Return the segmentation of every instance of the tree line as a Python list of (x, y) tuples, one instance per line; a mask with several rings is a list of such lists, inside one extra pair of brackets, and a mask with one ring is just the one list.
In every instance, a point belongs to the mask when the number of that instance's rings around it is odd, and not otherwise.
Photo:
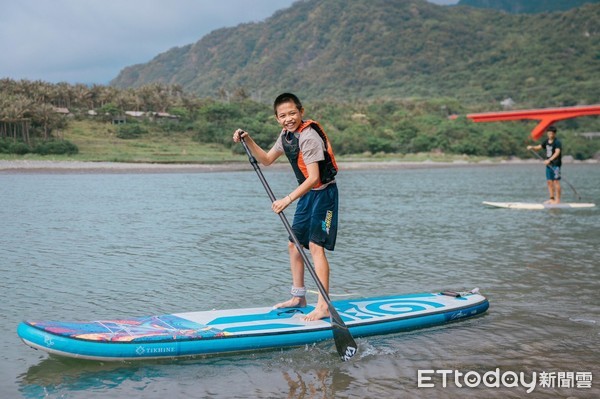
[[(59, 83), (55, 84), (39, 81), (1, 79), (0, 84), (0, 152), (22, 154), (33, 152), (41, 154), (78, 152), (76, 145), (63, 140), (61, 133), (69, 129), (69, 118), (94, 118), (99, 123), (108, 123), (115, 115), (125, 115), (125, 111), (162, 112), (176, 116), (175, 120), (160, 123), (150, 118), (143, 119), (129, 118), (133, 123), (123, 126), (120, 138), (140, 137), (147, 125), (160, 134), (191, 134), (199, 143), (216, 143), (230, 148), (235, 152), (241, 149), (231, 143), (230, 133), (238, 127), (252, 132), (254, 139), (265, 147), (271, 145), (279, 130), (271, 105), (251, 100), (242, 87), (231, 92), (224, 90), (219, 91), (216, 98), (200, 98), (185, 92), (180, 86), (155, 83), (137, 88), (119, 89), (109, 86)], [(424, 99), (357, 100), (350, 102), (317, 101), (305, 103), (307, 118), (319, 120), (325, 128), (338, 154), (390, 153), (397, 154), (432, 152), (488, 157), (529, 156), (524, 148), (529, 142), (529, 133), (536, 122), (520, 122), (475, 124), (463, 117), (450, 120), (449, 115), (464, 115), (473, 111), (455, 99), (447, 98)], [(559, 136), (563, 139), (566, 154), (572, 155), (577, 159), (588, 159), (600, 153), (600, 140), (588, 140), (579, 135), (580, 131), (598, 131), (600, 127), (598, 118), (588, 117), (559, 122)], [(65, 107), (70, 113), (60, 113)]]

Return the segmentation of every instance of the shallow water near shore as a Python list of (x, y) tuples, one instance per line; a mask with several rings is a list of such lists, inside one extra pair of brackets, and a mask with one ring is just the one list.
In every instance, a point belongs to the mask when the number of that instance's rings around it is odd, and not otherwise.
[[(329, 257), (332, 268), (332, 298), (479, 288), (490, 300), (490, 308), (484, 316), (440, 327), (397, 334), (357, 339), (360, 353), (350, 362), (339, 362), (332, 341), (306, 347), (219, 356), (139, 362), (96, 362), (52, 357), (23, 345), (15, 331), (22, 319), (84, 320), (214, 309), (268, 306), (287, 297), (290, 285), (285, 230), (278, 217), (270, 211), (269, 199), (253, 170), (198, 173), (45, 174), (25, 173), (0, 175), (2, 245), (0, 249), (0, 313), (3, 317), (0, 371), (0, 398), (313, 398), (437, 397), (442, 398), (598, 397), (600, 393), (600, 255), (600, 208), (532, 211), (488, 208), (481, 201), (541, 201), (547, 198), (543, 167), (536, 164), (342, 171), (338, 177), (341, 215), (337, 248)], [(600, 203), (600, 166), (580, 164), (564, 166), (564, 175), (586, 202)], [(538, 382), (531, 393), (519, 382), (492, 388), (453, 377), (467, 373), (482, 376), (487, 372), (522, 373), (528, 383), (535, 376)], [(284, 196), (294, 188), (294, 179), (289, 169), (263, 170), (276, 196)], [(577, 201), (567, 184), (563, 184), (563, 201)], [(543, 372), (552, 377), (546, 386), (540, 384)], [(444, 382), (440, 370), (455, 370)], [(315, 289), (307, 274), (307, 288)], [(432, 379), (419, 381), (419, 373)]]

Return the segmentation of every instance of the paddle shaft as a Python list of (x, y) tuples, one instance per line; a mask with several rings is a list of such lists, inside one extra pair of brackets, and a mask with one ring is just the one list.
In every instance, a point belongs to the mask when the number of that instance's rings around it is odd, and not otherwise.
[[(357, 346), (349, 330), (333, 305), (325, 288), (321, 282), (315, 270), (294, 233), (290, 224), (282, 210), (278, 214), (294, 244), (300, 254), (307, 269), (315, 282), (320, 293), (327, 304), (330, 315), (331, 323), (335, 342), (338, 353), (344, 361), (349, 360), (357, 351)], [(245, 142), (244, 138), (239, 138), (249, 158), (249, 160), (265, 189), (272, 203), (276, 201), (276, 198), (261, 170), (256, 159), (252, 154)]]
[[(561, 176), (561, 179), (567, 183), (571, 189), (572, 189), (578, 200), (582, 199), (581, 198), (581, 197), (576, 190), (573, 185), (568, 182), (565, 178)], [(538, 158), (544, 161), (545, 161), (544, 158), (535, 151), (532, 149), (529, 150), (534, 153)], [(546, 167), (551, 169), (550, 165), (546, 165)]]

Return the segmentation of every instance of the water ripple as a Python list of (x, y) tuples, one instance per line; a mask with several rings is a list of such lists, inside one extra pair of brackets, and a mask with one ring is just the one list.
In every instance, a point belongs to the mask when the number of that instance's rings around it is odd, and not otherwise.
[[(416, 388), (417, 369), (430, 369), (542, 371), (588, 371), (600, 376), (600, 303), (597, 292), (600, 213), (598, 209), (577, 211), (529, 212), (485, 208), (483, 200), (520, 201), (545, 198), (543, 175), (537, 166), (510, 166), (344, 172), (338, 177), (341, 196), (340, 231), (336, 251), (330, 254), (332, 298), (339, 295), (364, 296), (479, 287), (492, 303), (487, 315), (448, 326), (359, 340), (360, 351), (356, 362), (339, 363), (332, 342), (294, 349), (218, 357), (202, 357), (172, 361), (109, 364), (51, 359), (20, 344), (13, 330), (21, 319), (83, 319), (250, 306), (268, 306), (288, 296), (290, 281), (286, 231), (271, 210), (264, 189), (252, 172), (191, 174), (53, 175), (1, 175), (3, 206), (0, 215), (4, 243), (0, 247), (0, 312), (4, 317), (0, 397), (135, 397), (142, 392), (145, 398), (180, 397), (416, 397), (423, 393)], [(592, 165), (571, 165), (564, 172), (588, 199), (600, 204), (600, 169)], [(435, 389), (435, 397), (522, 397), (523, 390), (463, 390), (455, 388)], [(287, 194), (294, 186), (290, 172), (270, 171), (265, 173), (276, 195)], [(582, 390), (556, 389), (540, 395), (586, 397)], [(307, 287), (314, 292), (314, 284), (307, 275)]]

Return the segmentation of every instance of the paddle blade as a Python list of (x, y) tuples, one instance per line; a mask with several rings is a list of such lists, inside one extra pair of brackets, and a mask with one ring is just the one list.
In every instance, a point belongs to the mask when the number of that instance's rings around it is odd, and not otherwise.
[(343, 361), (347, 361), (351, 359), (358, 351), (358, 347), (350, 332), (346, 326), (339, 323), (336, 319), (332, 317), (331, 321), (332, 325), (332, 330), (337, 351), (339, 355)]

